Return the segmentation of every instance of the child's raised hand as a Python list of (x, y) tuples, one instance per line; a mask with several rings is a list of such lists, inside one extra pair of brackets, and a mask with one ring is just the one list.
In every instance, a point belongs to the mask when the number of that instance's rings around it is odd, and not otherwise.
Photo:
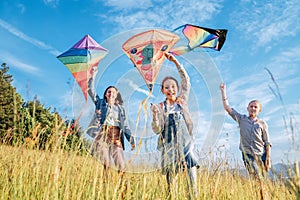
[(174, 61), (172, 62), (176, 61), (176, 59), (174, 55), (170, 53), (165, 52), (164, 54), (166, 58), (170, 61)]
[(220, 90), (226, 90), (226, 84), (222, 82), (220, 85)]
[(151, 103), (151, 107), (150, 108), (152, 112), (154, 122), (155, 121), (157, 121), (159, 117), (158, 118), (159, 112), (160, 114), (159, 107), (156, 105)]
[(157, 105), (153, 104), (152, 103), (150, 108), (153, 114), (158, 114), (159, 113), (159, 109)]

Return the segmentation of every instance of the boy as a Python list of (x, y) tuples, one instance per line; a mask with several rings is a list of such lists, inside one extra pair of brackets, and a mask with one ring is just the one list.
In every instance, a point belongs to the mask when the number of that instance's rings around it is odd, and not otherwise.
[(228, 101), (226, 93), (226, 86), (224, 83), (220, 83), (220, 88), (222, 96), (223, 106), (227, 112), (234, 120), (238, 122), (240, 130), (240, 147), (239, 147), (242, 152), (242, 156), (244, 164), (250, 175), (250, 176), (259, 177), (263, 175), (264, 171), (268, 171), (271, 167), (271, 144), (269, 138), (268, 127), (266, 122), (258, 118), (258, 114), (262, 111), (262, 105), (258, 100), (254, 100), (250, 101), (247, 108), (248, 116), (238, 113), (237, 111), (230, 107)]

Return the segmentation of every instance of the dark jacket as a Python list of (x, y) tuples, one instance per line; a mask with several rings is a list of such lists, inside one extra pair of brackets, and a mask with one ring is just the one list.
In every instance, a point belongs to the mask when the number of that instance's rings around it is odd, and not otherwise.
[[(124, 142), (124, 136), (128, 140), (131, 145), (135, 144), (135, 142), (134, 138), (131, 134), (131, 131), (128, 126), (125, 113), (125, 110), (123, 106), (118, 104), (119, 112), (119, 117), (120, 121), (119, 126), (121, 130), (121, 141), (123, 149), (125, 149)], [(98, 130), (99, 131), (105, 120), (107, 116), (108, 104), (105, 99), (100, 99), (98, 95), (96, 97), (96, 101), (94, 102), (96, 107), (96, 111), (100, 111), (100, 114), (95, 113), (93, 118), (94, 122), (93, 121), (91, 122), (94, 126), (95, 125), (97, 124)]]

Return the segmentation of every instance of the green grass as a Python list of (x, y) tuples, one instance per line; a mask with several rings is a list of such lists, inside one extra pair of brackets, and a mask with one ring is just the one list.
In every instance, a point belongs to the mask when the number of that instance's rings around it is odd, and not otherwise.
[[(98, 199), (167, 199), (168, 197), (166, 181), (164, 176), (158, 171), (146, 173), (124, 174), (123, 179), (115, 170), (110, 170), (110, 174), (106, 179), (103, 174), (103, 165), (90, 155), (79, 156), (77, 152), (67, 152), (60, 150), (51, 151), (31, 150), (21, 147), (15, 147), (0, 145), (0, 199), (31, 199)], [(231, 172), (231, 171), (218, 168), (212, 170), (202, 166), (198, 171), (198, 185), (199, 195), (197, 199), (231, 199), (235, 200), (248, 199), (298, 199), (297, 186), (299, 191), (299, 174), (296, 173), (295, 178), (291, 179), (292, 185), (287, 184), (283, 181), (272, 182), (268, 180), (260, 183)], [(185, 172), (178, 174), (176, 187), (175, 185), (173, 189), (173, 194), (169, 199), (188, 199)]]

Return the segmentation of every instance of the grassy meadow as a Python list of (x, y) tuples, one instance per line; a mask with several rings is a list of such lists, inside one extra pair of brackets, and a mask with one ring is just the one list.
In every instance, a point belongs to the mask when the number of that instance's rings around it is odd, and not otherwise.
[[(11, 199), (15, 200), (20, 199), (61, 199), (65, 200), (74, 199), (159, 199), (189, 199), (185, 172), (180, 173), (177, 178), (177, 183), (172, 189), (172, 196), (168, 196), (165, 177), (158, 171), (143, 173), (126, 173), (122, 176), (115, 171), (111, 169), (109, 176), (105, 178), (102, 164), (89, 154), (79, 154), (75, 150), (67, 152), (61, 149), (44, 150), (30, 149), (23, 146), (17, 147), (2, 145), (0, 147), (0, 199)], [(300, 183), (298, 168), (293, 169), (294, 177), (287, 181), (281, 180), (274, 181), (266, 180), (261, 182), (250, 180), (223, 167), (215, 166), (211, 163), (210, 168), (202, 166), (198, 171), (198, 189), (199, 195), (196, 199), (233, 199), (231, 200), (254, 199), (300, 199), (299, 195)]]

